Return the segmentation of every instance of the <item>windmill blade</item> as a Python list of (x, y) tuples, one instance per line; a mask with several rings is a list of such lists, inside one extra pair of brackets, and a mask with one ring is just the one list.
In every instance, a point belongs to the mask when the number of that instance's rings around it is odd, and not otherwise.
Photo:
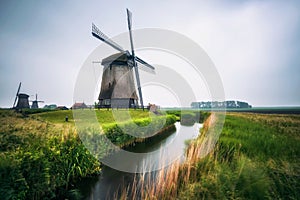
[(150, 68), (145, 66), (146, 65), (141, 64), (138, 62), (136, 62), (137, 66), (138, 66), (139, 70), (141, 70), (148, 73), (152, 74), (156, 74), (155, 70), (154, 70)]
[(14, 109), (18, 96), (16, 95), (13, 105), (13, 107)]
[(113, 41), (107, 36), (98, 29), (95, 25), (95, 24), (92, 23), (92, 35), (97, 38), (109, 45), (115, 49), (121, 52), (125, 51), (124, 50), (122, 47)]
[(129, 33), (131, 48), (132, 55), (131, 53), (131, 55), (134, 68), (136, 77), (138, 92), (139, 92), (140, 102), (142, 109), (144, 110), (143, 100), (141, 88), (140, 79), (137, 65), (135, 61), (136, 60), (135, 57), (133, 42), (132, 33), (132, 14), (127, 8), (127, 17)]
[(44, 103), (44, 101), (38, 100), (38, 94), (36, 93), (35, 97), (36, 95), (36, 100), (34, 101)]
[(144, 110), (143, 100), (141, 88), (140, 79), (138, 69), (137, 67), (134, 67), (135, 71), (136, 78), (138, 90), (140, 99), (140, 103), (143, 110)]
[(129, 33), (131, 48), (132, 55), (131, 53), (131, 55), (133, 64), (135, 71), (137, 86), (139, 94), (140, 99), (140, 103), (143, 110), (144, 110), (143, 100), (141, 88), (139, 73), (135, 57), (136, 57), (134, 51), (133, 41), (132, 34), (132, 14), (127, 8), (127, 17)]
[(130, 40), (132, 55), (133, 59), (135, 56), (133, 44), (132, 33), (132, 28), (131, 30), (132, 26), (132, 14), (127, 8), (127, 17), (128, 25)]
[(92, 64), (101, 64), (101, 61), (92, 61)]
[(154, 69), (156, 68), (146, 62), (140, 58), (136, 56), (135, 55), (135, 60), (140, 63), (152, 69), (152, 70), (156, 70)]
[(132, 33), (132, 14), (127, 8), (127, 15), (128, 25), (130, 40), (132, 53), (132, 57), (136, 59), (135, 60), (148, 67), (152, 69), (153, 71), (155, 68), (146, 62), (139, 58), (140, 57), (135, 56), (133, 44)]
[(20, 81), (18, 88), (14, 102), (13, 107), (14, 109), (18, 96), (21, 86), (21, 82)]
[(131, 30), (132, 22), (132, 14), (129, 10), (128, 8), (126, 9), (127, 11), (128, 27), (130, 31)]

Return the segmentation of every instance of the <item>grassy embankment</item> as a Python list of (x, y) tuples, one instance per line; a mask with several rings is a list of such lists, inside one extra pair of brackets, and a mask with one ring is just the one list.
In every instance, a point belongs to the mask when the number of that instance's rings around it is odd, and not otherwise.
[[(208, 132), (218, 121), (215, 114), (209, 118), (217, 120), (207, 120), (198, 139), (189, 146), (187, 151), (186, 160), (184, 164), (175, 163), (167, 168), (169, 170), (163, 170), (158, 173), (154, 182), (144, 181), (144, 175), (136, 179), (137, 181), (130, 187), (124, 188), (122, 195), (122, 199), (211, 199), (299, 199), (300, 193), (300, 115), (265, 115), (261, 114), (229, 113), (226, 118), (222, 133), (213, 151), (206, 156), (200, 159), (199, 157), (207, 144)], [(142, 190), (136, 189), (142, 186)], [(128, 198), (127, 194), (133, 194)]]
[[(27, 117), (10, 111), (0, 110), (0, 173), (0, 191), (1, 199), (50, 199), (71, 198), (69, 199), (81, 198), (77, 190), (72, 187), (73, 183), (80, 178), (100, 173), (101, 168), (99, 161), (93, 157), (82, 143), (75, 128), (71, 111), (55, 111), (51, 112), (34, 114)], [(105, 125), (105, 134), (115, 143), (120, 146), (129, 141), (134, 141), (134, 138), (130, 137), (121, 130), (114, 122), (113, 116), (110, 111), (102, 111), (96, 111), (98, 121)], [(134, 122), (124, 122), (123, 125), (127, 127), (134, 127), (133, 124), (137, 124), (142, 126), (147, 125), (151, 122), (148, 112), (138, 111), (130, 111), (132, 118), (134, 118)], [(169, 126), (175, 122), (175, 117), (167, 116), (165, 126)], [(90, 139), (97, 139), (99, 132), (92, 132), (92, 138), (89, 134)], [(64, 122), (66, 114), (69, 118), (69, 123)], [(160, 120), (154, 122), (152, 127), (156, 127)]]
[[(95, 113), (96, 115), (97, 127), (100, 123), (102, 129), (104, 132), (106, 137), (113, 143), (121, 147), (131, 144), (135, 142), (141, 142), (145, 140), (138, 138), (146, 135), (155, 134), (164, 130), (168, 128), (174, 128), (173, 124), (176, 122), (176, 117), (171, 114), (161, 115), (156, 115), (152, 113), (147, 111), (135, 110), (119, 110), (115, 111), (107, 110), (95, 110), (95, 112), (92, 110), (78, 110), (79, 114), (76, 116), (80, 118), (78, 123), (83, 122), (82, 118), (83, 119), (88, 118), (87, 123), (83, 127), (77, 126), (79, 134), (82, 140), (86, 141), (86, 136), (90, 140), (91, 135), (97, 138), (100, 143), (101, 138), (95, 135), (97, 128), (94, 129), (89, 120), (90, 114)], [(68, 116), (70, 124), (74, 126), (75, 122), (71, 110), (66, 110), (57, 112), (41, 113), (34, 115), (35, 118), (45, 120), (53, 123), (60, 124), (65, 124), (65, 117)], [(128, 133), (132, 132), (137, 132), (138, 130), (144, 132), (137, 135), (140, 137), (135, 137)], [(99, 146), (106, 146), (99, 143), (92, 145)], [(145, 127), (144, 129), (141, 127)], [(87, 133), (91, 133), (90, 135)]]

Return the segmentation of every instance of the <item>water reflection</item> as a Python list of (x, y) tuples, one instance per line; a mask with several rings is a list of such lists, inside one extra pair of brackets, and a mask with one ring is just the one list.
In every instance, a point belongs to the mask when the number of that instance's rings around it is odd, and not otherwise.
[[(138, 154), (143, 157), (140, 159), (131, 159), (125, 158), (120, 155), (116, 154), (114, 158), (120, 160), (120, 164), (125, 165), (133, 169), (138, 169), (147, 171), (151, 171), (151, 168), (166, 167), (164, 163), (170, 163), (174, 161), (180, 160), (181, 162), (184, 160), (185, 148), (186, 147), (185, 142), (186, 141), (197, 137), (199, 133), (199, 129), (203, 126), (197, 123), (192, 126), (183, 126), (178, 122), (175, 123), (176, 131), (171, 133), (166, 133), (167, 137), (163, 138), (158, 141), (156, 140), (145, 143), (138, 143), (134, 146), (126, 148), (126, 151), (136, 152)], [(133, 181), (134, 175), (133, 173), (123, 172), (104, 166), (101, 175), (95, 179), (96, 178), (91, 178), (83, 180), (80, 184), (81, 185), (80, 189), (87, 199), (103, 199), (112, 198), (115, 191), (122, 186)]]

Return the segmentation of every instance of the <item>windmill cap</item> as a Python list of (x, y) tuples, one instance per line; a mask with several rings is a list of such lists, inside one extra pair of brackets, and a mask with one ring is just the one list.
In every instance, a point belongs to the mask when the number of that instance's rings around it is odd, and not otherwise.
[(23, 98), (28, 98), (30, 96), (24, 93), (19, 93), (18, 95), (19, 99), (20, 97)]
[(101, 63), (102, 65), (119, 64), (127, 65), (127, 63), (129, 59), (128, 54), (125, 52), (119, 52), (121, 53), (117, 53), (103, 59)]

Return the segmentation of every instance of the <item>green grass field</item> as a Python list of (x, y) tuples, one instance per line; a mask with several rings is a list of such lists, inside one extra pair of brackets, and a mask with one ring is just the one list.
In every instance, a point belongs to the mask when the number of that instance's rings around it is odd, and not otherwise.
[[(60, 111), (56, 111), (44, 112), (31, 115), (32, 117), (53, 123), (65, 123), (65, 117), (68, 116), (69, 120), (70, 123), (74, 123), (74, 120), (72, 110), (64, 110)], [(106, 110), (100, 109), (102, 110), (94, 110), (96, 114), (98, 121), (102, 124), (115, 122), (115, 119), (111, 110)], [(133, 120), (138, 119), (145, 118), (149, 117), (149, 113), (148, 111), (134, 110), (115, 110), (116, 114), (125, 114), (129, 113), (130, 116)]]
[[(99, 132), (88, 127), (84, 130), (78, 130), (74, 125), (72, 111), (55, 111), (24, 115), (20, 113), (16, 113), (11, 110), (0, 110), (0, 195), (1, 199), (80, 199), (80, 195), (73, 185), (79, 179), (85, 177), (99, 174), (101, 170), (101, 164), (94, 156), (98, 158), (105, 156), (109, 150), (105, 142), (103, 144), (101, 139), (105, 136), (117, 145), (122, 146), (136, 141), (136, 138), (123, 132), (122, 126), (131, 131), (135, 131), (136, 125), (143, 126), (150, 124), (147, 128), (148, 131), (156, 131), (156, 129), (165, 120), (166, 123), (161, 125), (168, 126), (174, 124), (176, 120), (175, 116), (159, 116), (154, 119), (150, 119), (151, 114), (147, 111), (135, 110), (130, 110), (129, 114), (134, 121), (129, 121), (125, 117), (121, 124), (114, 123), (114, 117), (111, 111), (95, 110), (97, 119), (103, 126), (104, 132)], [(96, 144), (91, 142), (87, 145), (95, 145), (95, 147), (102, 147), (92, 154), (86, 148), (87, 142), (83, 145), (82, 141), (86, 139), (89, 141), (96, 141)], [(129, 113), (125, 110), (120, 110), (119, 117)], [(64, 122), (67, 114), (69, 118), (69, 122)]]
[[(175, 163), (166, 174), (159, 176), (156, 181), (146, 188), (142, 197), (150, 199), (281, 199), (299, 199), (300, 191), (300, 115), (286, 114), (271, 114), (227, 113), (222, 133), (213, 151), (208, 155), (200, 160), (196, 154), (201, 148), (204, 136), (209, 128), (208, 121), (206, 121), (200, 137), (187, 148), (187, 162), (181, 165)], [(57, 198), (80, 199), (80, 193), (71, 185), (79, 178), (97, 174), (101, 171), (101, 164), (87, 150), (79, 138), (75, 129), (72, 111), (56, 111), (31, 114), (26, 117), (8, 110), (0, 110), (0, 189), (1, 199), (39, 199), (46, 198), (50, 199)], [(97, 120), (108, 127), (108, 135), (111, 139), (120, 144), (132, 139), (121, 133), (119, 129), (114, 123), (114, 116), (110, 111), (104, 110), (96, 111)], [(149, 112), (130, 110), (130, 115), (137, 124), (145, 125), (149, 123)], [(193, 112), (184, 112), (182, 116), (194, 118), (197, 114)], [(181, 115), (179, 111), (168, 111), (168, 113), (176, 115), (178, 119)], [(173, 123), (176, 117), (170, 117), (168, 123)], [(208, 118), (208, 114), (202, 114), (202, 119)], [(125, 126), (131, 127), (130, 122), (124, 122)], [(67, 114), (70, 122), (64, 121)], [(128, 192), (123, 195), (125, 200)]]
[[(236, 113), (227, 113), (225, 123), (220, 137), (213, 151), (203, 158), (198, 157), (209, 140), (204, 139), (210, 128), (209, 120), (205, 122), (202, 133), (198, 139), (190, 144), (186, 153), (187, 158), (184, 164), (175, 163), (169, 167), (167, 171), (163, 170), (159, 173), (153, 182), (143, 182), (142, 178), (132, 185), (133, 190), (124, 189), (121, 195), (122, 199), (129, 199), (126, 194), (133, 194), (134, 199), (184, 199), (188, 200), (211, 199), (299, 199), (300, 193), (300, 115), (264, 114)], [(137, 191), (138, 185), (144, 185), (144, 191)], [(212, 115), (217, 119), (217, 115)]]

